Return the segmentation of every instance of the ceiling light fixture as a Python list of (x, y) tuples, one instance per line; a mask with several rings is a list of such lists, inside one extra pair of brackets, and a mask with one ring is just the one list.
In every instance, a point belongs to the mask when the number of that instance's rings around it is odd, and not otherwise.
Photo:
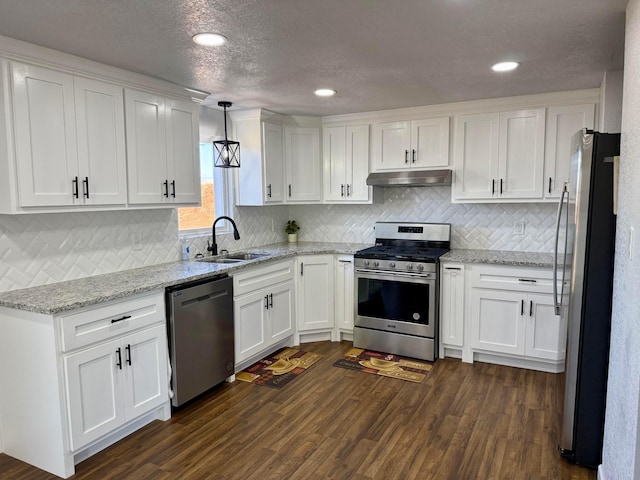
[(236, 141), (232, 141), (228, 140), (227, 127), (227, 120), (226, 109), (232, 106), (232, 103), (227, 101), (219, 101), (218, 106), (224, 107), (224, 126), (225, 136), (224, 140), (212, 141), (214, 149), (214, 166), (222, 168), (240, 168), (240, 143)]
[(193, 36), (192, 40), (196, 43), (203, 46), (220, 46), (226, 43), (227, 39), (222, 35), (215, 33), (200, 33)]
[(519, 62), (508, 61), (507, 62), (503, 62), (497, 63), (495, 64), (491, 67), (493, 71), (498, 72), (506, 72), (511, 71), (515, 69), (519, 66)]
[(314, 91), (315, 95), (323, 97), (329, 97), (334, 95), (337, 93), (336, 90), (323, 88), (322, 89), (318, 89)]

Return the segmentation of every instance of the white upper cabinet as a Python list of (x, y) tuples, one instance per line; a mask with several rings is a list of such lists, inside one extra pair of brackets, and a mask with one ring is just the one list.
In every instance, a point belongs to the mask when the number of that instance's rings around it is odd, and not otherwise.
[(318, 202), (322, 201), (321, 178), (320, 149), (319, 129), (315, 127), (292, 127), (286, 126), (284, 130), (286, 187), (287, 202), (294, 203), (307, 203)]
[(359, 125), (357, 126), (337, 126), (323, 128), (324, 201), (328, 203), (365, 203), (371, 200), (370, 189), (365, 182), (369, 172), (369, 125)]
[(415, 169), (423, 169), (446, 168), (449, 164), (449, 117), (432, 118), (408, 121), (398, 121), (375, 124), (373, 134), (373, 156), (372, 171)]
[(73, 205), (78, 187), (78, 169), (73, 76), (68, 74), (36, 66), (15, 63), (12, 65), (15, 145), (18, 183), (19, 203), (22, 207), (45, 206), (60, 206)]
[(483, 200), (506, 201), (536, 199), (541, 199), (544, 155), (544, 143), (545, 109), (532, 109), (493, 113), (485, 113), (456, 116), (454, 154), (455, 178), (452, 191), (452, 201)]
[(594, 104), (577, 105), (553, 107), (547, 109), (544, 186), (544, 199), (555, 199), (559, 198), (562, 190), (563, 184), (568, 181), (571, 152), (571, 137), (581, 129), (594, 127)]
[(125, 89), (125, 96), (129, 185), (128, 194), (130, 204), (198, 204), (200, 200), (200, 179), (198, 145), (198, 108), (196, 104), (176, 99), (168, 99), (153, 93), (129, 89)]
[(284, 159), (283, 128), (281, 124), (280, 116), (258, 109), (250, 111), (238, 111), (229, 113), (233, 119), (234, 139), (240, 142), (241, 167), (235, 171), (236, 177), (235, 200), (237, 206), (256, 206), (270, 204), (281, 204), (285, 201), (284, 174)]

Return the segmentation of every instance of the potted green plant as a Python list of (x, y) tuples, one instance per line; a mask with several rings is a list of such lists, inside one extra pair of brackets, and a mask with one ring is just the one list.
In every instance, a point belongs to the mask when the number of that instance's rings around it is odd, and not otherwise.
[(300, 228), (297, 224), (295, 220), (289, 220), (286, 225), (285, 228), (285, 232), (287, 233), (289, 242), (293, 243), (297, 242), (297, 232)]

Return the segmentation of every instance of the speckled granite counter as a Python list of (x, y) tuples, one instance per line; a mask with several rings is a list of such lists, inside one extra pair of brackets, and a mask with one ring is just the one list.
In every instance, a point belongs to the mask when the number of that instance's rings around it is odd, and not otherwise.
[(236, 271), (260, 264), (283, 259), (301, 254), (351, 254), (370, 245), (362, 244), (300, 242), (295, 244), (283, 243), (262, 246), (243, 250), (249, 252), (268, 254), (264, 257), (235, 264), (219, 264), (203, 261), (183, 261), (157, 265), (40, 286), (0, 293), (0, 306), (46, 314), (60, 313), (91, 305), (188, 282), (211, 278), (224, 273), (231, 274)]
[(439, 259), (443, 262), (476, 263), (493, 264), (515, 266), (536, 267), (553, 268), (553, 253), (525, 252), (490, 250), (471, 250), (453, 249)]

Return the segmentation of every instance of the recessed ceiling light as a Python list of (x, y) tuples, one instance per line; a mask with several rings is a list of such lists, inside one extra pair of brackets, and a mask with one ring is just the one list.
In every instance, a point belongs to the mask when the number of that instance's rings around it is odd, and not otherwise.
[(511, 71), (515, 69), (519, 66), (519, 63), (510, 61), (506, 61), (508, 62), (502, 62), (494, 64), (491, 68), (496, 72), (504, 72)]
[(193, 36), (192, 40), (196, 43), (203, 46), (219, 46), (223, 45), (227, 41), (226, 37), (216, 33), (200, 33)]
[(328, 97), (332, 96), (336, 94), (336, 90), (330, 89), (318, 89), (313, 93), (318, 96), (324, 97)]

